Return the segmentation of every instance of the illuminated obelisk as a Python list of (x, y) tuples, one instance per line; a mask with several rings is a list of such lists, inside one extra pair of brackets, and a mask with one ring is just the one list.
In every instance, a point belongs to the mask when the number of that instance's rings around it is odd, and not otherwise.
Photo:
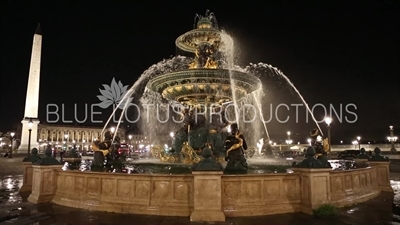
[[(30, 148), (37, 147), (38, 124), (39, 124), (38, 116), (39, 96), (40, 75), (41, 59), (42, 37), (41, 33), (40, 24), (39, 24), (36, 30), (33, 38), (33, 42), (31, 58), (29, 74), (27, 90), (25, 108), (24, 117), (22, 121), (21, 144), (18, 150), (18, 153), (22, 153), (27, 152), (28, 148), (28, 144), (30, 140)], [(28, 130), (31, 129), (31, 132)]]

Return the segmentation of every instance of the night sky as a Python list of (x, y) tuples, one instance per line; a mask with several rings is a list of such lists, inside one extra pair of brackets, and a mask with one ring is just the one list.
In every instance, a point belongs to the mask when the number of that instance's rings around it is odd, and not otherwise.
[[(50, 2), (38, 1), (1, 1), (1, 25), (0, 133), (15, 129), (15, 124), (19, 124), (23, 117), (33, 35), (39, 21), (43, 36), (39, 115), (42, 122), (46, 120), (46, 104), (53, 103), (70, 107), (74, 104), (98, 103), (99, 88), (104, 84), (110, 84), (113, 77), (126, 85), (132, 85), (149, 66), (175, 54), (175, 38), (193, 28), (193, 18), (196, 13), (203, 14), (207, 8), (215, 13), (220, 26), (235, 38), (240, 54), (240, 64), (266, 62), (281, 69), (292, 81), (310, 105), (321, 103), (325, 105), (356, 104), (357, 123), (332, 123), (333, 144), (341, 139), (349, 141), (359, 135), (368, 140), (386, 139), (390, 124), (400, 133), (399, 23), (399, 1), (262, 1), (255, 3), (232, 1), (223, 4), (216, 1), (177, 1), (180, 3), (167, 3), (163, 1), (130, 2), (104, 1), (54, 1)], [(285, 124), (272, 129), (271, 134), (284, 134), (288, 130), (306, 136), (312, 125), (306, 126)]]

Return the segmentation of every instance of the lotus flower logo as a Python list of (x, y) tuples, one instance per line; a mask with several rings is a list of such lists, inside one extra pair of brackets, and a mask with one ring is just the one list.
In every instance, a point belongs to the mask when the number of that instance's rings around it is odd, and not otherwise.
[[(105, 109), (112, 105), (115, 107), (120, 103), (127, 91), (128, 87), (128, 85), (123, 85), (120, 80), (118, 84), (113, 77), (111, 84), (112, 85), (109, 85), (103, 84), (104, 89), (99, 89), (101, 95), (97, 95), (97, 98), (102, 102), (97, 105), (100, 107), (104, 109)], [(122, 109), (126, 106), (123, 102), (122, 104), (120, 104), (118, 108)], [(129, 99), (127, 99), (123, 101), (127, 102), (132, 98), (127, 98)]]

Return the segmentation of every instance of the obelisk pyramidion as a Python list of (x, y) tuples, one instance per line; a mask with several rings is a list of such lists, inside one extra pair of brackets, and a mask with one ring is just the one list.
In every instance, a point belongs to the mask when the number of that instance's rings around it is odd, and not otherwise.
[[(33, 42), (31, 58), (29, 74), (27, 90), (25, 108), (24, 117), (22, 121), (21, 144), (18, 150), (19, 154), (20, 153), (26, 152), (28, 148), (29, 136), (29, 129), (31, 129), (31, 148), (38, 146), (37, 140), (39, 119), (38, 118), (39, 94), (40, 76), (41, 58), (42, 36), (40, 27), (40, 23), (38, 25), (33, 38)], [(30, 128), (28, 124), (32, 120), (32, 127)]]

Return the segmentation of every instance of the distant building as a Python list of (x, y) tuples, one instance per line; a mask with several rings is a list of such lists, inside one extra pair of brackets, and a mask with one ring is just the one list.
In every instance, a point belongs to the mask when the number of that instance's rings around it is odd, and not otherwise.
[[(103, 137), (101, 134), (103, 127), (80, 126), (72, 125), (45, 124), (44, 124), (38, 124), (38, 135), (37, 146), (38, 144), (42, 150), (46, 145), (50, 144), (56, 147), (64, 147), (68, 146), (69, 148), (75, 145), (80, 149), (89, 149), (92, 142)], [(117, 134), (122, 142), (126, 141), (125, 129), (118, 129)], [(34, 147), (34, 142), (32, 141)]]

